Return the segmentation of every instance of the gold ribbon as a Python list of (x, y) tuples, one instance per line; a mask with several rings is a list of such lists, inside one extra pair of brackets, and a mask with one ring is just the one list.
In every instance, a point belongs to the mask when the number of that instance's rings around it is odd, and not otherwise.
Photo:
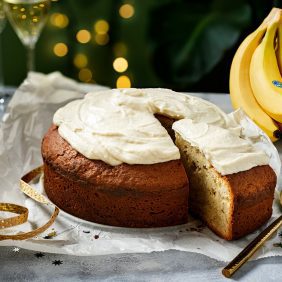
[[(11, 212), (19, 215), (4, 219), (0, 219), (0, 229), (2, 229), (22, 224), (26, 222), (28, 218), (28, 209), (22, 206), (14, 204), (8, 203), (0, 203), (0, 211)], [(20, 190), (31, 198), (40, 203), (47, 205), (53, 205), (48, 199), (38, 192), (32, 187), (28, 183), (36, 177), (40, 175), (43, 171), (43, 165), (31, 171), (22, 177), (20, 181)], [(9, 239), (14, 240), (24, 240), (35, 236), (43, 232), (53, 224), (55, 220), (59, 213), (59, 209), (55, 206), (54, 211), (47, 223), (40, 227), (34, 230), (27, 232), (14, 235), (0, 235), (0, 241)]]

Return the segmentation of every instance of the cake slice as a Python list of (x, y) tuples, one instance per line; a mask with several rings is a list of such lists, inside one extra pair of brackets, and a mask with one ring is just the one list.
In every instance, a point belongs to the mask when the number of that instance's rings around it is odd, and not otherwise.
[[(180, 150), (182, 160), (189, 178), (190, 187), (189, 196), (189, 209), (192, 214), (200, 218), (210, 229), (223, 238), (229, 240), (237, 239), (255, 230), (268, 220), (271, 216), (272, 212), (272, 206), (276, 181), (276, 176), (270, 165), (259, 165), (248, 169), (248, 166), (252, 166), (252, 158), (256, 158), (256, 161), (264, 163), (263, 157), (263, 153), (253, 149), (249, 151), (242, 145), (246, 145), (247, 140), (237, 140), (235, 144), (240, 145), (232, 149), (232, 141), (238, 137), (228, 135), (229, 139), (225, 135), (224, 129), (219, 129), (212, 126), (206, 131), (202, 129), (206, 126), (199, 127), (191, 121), (182, 120), (175, 123), (173, 127), (176, 131), (176, 144)], [(215, 151), (222, 150), (218, 154), (226, 155), (224, 154), (230, 150), (230, 163), (224, 159), (225, 165), (224, 169), (216, 162), (215, 157), (207, 148), (211, 147)], [(245, 164), (241, 165), (242, 171), (231, 173), (233, 168), (236, 172), (236, 156), (238, 153), (242, 159), (242, 155), (246, 155)], [(205, 149), (201, 148), (203, 144), (203, 139), (210, 143), (210, 145), (205, 144)], [(224, 175), (218, 170), (224, 171), (230, 171)], [(222, 148), (222, 144), (226, 141), (226, 148)], [(216, 169), (214, 164), (220, 167), (220, 170)], [(220, 158), (217, 155), (217, 162)], [(216, 132), (218, 129), (221, 133)], [(196, 129), (200, 129), (198, 133)]]

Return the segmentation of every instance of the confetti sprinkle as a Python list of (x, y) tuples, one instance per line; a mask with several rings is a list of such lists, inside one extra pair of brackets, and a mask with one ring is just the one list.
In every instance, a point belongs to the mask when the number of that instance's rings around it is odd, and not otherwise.
[(40, 252), (38, 253), (33, 254), (38, 258), (41, 258), (45, 256), (46, 255)]
[(273, 244), (274, 247), (278, 247), (282, 248), (282, 243), (277, 243)]
[(83, 233), (89, 234), (90, 232), (91, 231), (87, 231), (83, 230)]
[(14, 249), (13, 247), (13, 252), (19, 252), (21, 250), (19, 248), (15, 247)]
[(57, 235), (56, 231), (53, 231), (47, 234), (47, 235), (42, 238), (46, 239), (51, 239), (56, 236), (57, 236)]
[(59, 260), (54, 260), (52, 263), (52, 264), (57, 266), (58, 265), (64, 264), (63, 263), (63, 261)]

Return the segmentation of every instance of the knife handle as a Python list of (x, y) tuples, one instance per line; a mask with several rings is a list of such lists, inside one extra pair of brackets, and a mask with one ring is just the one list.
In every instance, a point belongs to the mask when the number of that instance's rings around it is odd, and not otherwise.
[(229, 278), (247, 261), (248, 261), (251, 256), (267, 241), (282, 224), (282, 215), (278, 218), (263, 231), (251, 242), (245, 248), (222, 270), (222, 274), (226, 277)]

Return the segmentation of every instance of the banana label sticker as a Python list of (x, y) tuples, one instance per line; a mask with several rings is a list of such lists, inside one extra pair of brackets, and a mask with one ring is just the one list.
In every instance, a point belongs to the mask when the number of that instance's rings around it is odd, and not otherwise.
[(282, 83), (276, 80), (273, 80), (272, 82), (274, 86), (281, 88), (282, 88)]

